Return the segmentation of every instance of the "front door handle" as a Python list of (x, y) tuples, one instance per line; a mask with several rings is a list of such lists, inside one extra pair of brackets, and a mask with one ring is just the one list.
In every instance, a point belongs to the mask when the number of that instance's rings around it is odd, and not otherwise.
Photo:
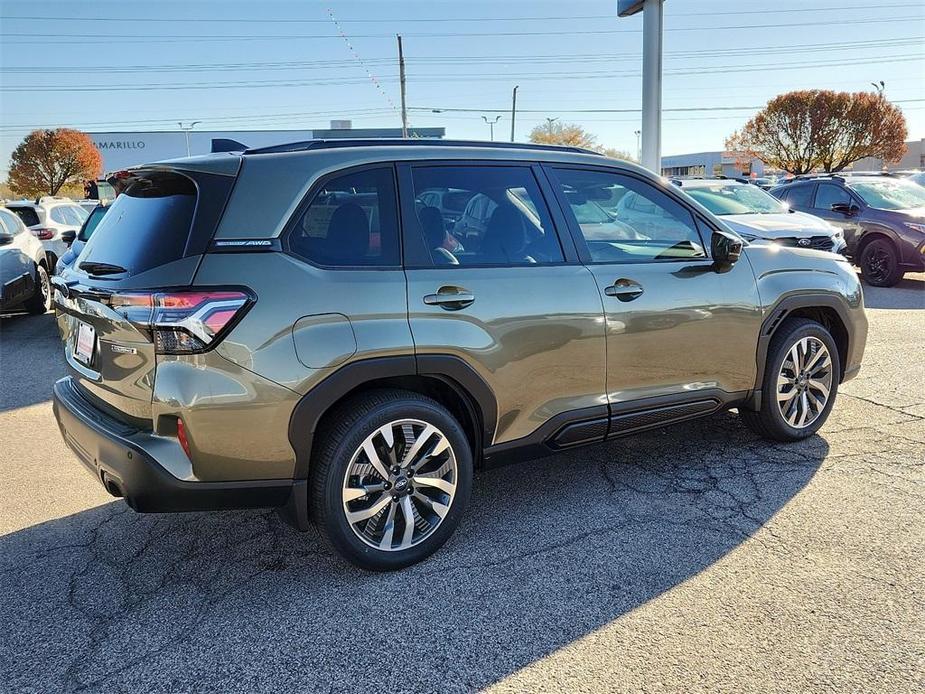
[(443, 286), (438, 289), (437, 293), (425, 295), (423, 298), (424, 303), (428, 305), (437, 305), (446, 310), (458, 310), (470, 306), (475, 300), (474, 295), (468, 290), (460, 287), (452, 286)]
[(631, 301), (641, 296), (644, 292), (643, 287), (638, 283), (632, 280), (625, 278), (620, 278), (612, 285), (606, 287), (604, 293), (608, 296), (615, 297), (624, 302)]

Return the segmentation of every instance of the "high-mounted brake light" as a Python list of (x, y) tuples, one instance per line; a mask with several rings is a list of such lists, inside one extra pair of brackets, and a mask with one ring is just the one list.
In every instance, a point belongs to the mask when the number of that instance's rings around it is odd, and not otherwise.
[(116, 293), (109, 298), (109, 305), (133, 324), (151, 333), (156, 352), (163, 354), (185, 354), (203, 351), (217, 343), (233, 322), (240, 318), (253, 300), (250, 295), (242, 291), (215, 290), (191, 290), (171, 292), (138, 292)]

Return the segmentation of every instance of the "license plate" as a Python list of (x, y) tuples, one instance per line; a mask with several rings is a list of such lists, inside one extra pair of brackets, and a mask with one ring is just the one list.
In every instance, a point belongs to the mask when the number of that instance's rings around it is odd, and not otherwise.
[(87, 364), (91, 363), (95, 346), (95, 329), (90, 325), (82, 322), (78, 322), (77, 338), (74, 353), (75, 357), (79, 360)]

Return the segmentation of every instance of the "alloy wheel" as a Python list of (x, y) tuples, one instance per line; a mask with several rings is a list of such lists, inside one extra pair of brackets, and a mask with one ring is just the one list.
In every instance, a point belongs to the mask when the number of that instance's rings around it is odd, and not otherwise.
[(878, 247), (871, 250), (868, 255), (864, 269), (865, 274), (872, 282), (882, 282), (886, 280), (892, 271), (893, 258), (885, 249)]
[(780, 412), (787, 424), (798, 429), (811, 425), (822, 413), (830, 397), (833, 378), (833, 362), (828, 349), (822, 341), (815, 337), (804, 337), (796, 342), (785, 357), (777, 378), (777, 401)]
[(383, 425), (370, 434), (355, 451), (347, 468), (342, 489), (343, 509), (350, 528), (365, 544), (382, 551), (405, 550), (423, 541), (435, 532), (449, 511), (455, 495), (458, 476), (456, 455), (446, 435), (433, 425), (417, 419), (402, 419)]

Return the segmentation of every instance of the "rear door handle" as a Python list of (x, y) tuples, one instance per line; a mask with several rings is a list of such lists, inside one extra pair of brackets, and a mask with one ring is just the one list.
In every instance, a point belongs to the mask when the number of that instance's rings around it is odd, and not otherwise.
[(437, 293), (425, 295), (423, 298), (424, 303), (428, 305), (437, 305), (446, 310), (458, 310), (471, 305), (475, 300), (474, 295), (468, 290), (463, 288), (452, 286), (443, 286), (438, 289)]
[(643, 287), (638, 283), (632, 280), (625, 278), (620, 278), (612, 285), (608, 286), (604, 289), (604, 293), (608, 296), (615, 297), (624, 302), (631, 301), (641, 296), (644, 292)]

